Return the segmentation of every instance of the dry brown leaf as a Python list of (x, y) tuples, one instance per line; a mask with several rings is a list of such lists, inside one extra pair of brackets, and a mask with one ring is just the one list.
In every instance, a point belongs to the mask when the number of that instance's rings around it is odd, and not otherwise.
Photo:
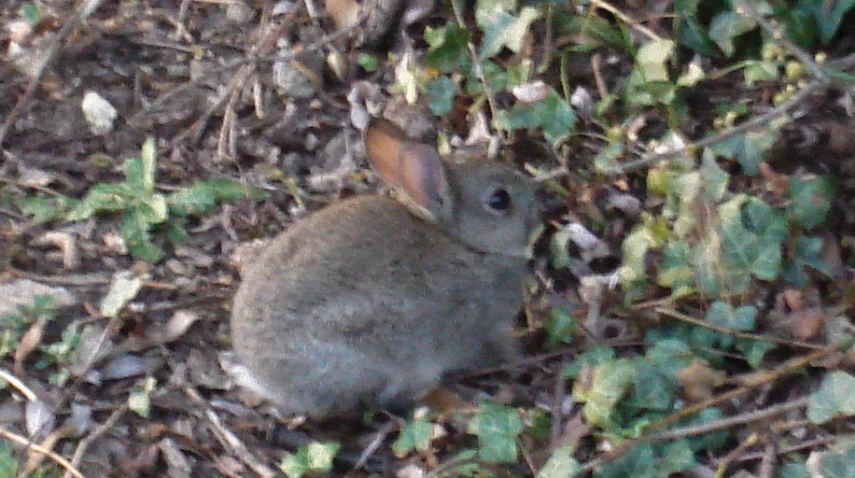
[(677, 372), (677, 377), (683, 387), (684, 395), (689, 399), (693, 401), (700, 401), (712, 397), (714, 388), (724, 383), (726, 376), (724, 373), (712, 369), (707, 363), (700, 361), (695, 361), (689, 366), (684, 368)]
[(39, 346), (43, 337), (44, 327), (48, 319), (41, 317), (34, 323), (30, 327), (21, 338), (18, 346), (15, 351), (14, 358), (14, 368), (16, 375), (23, 375), (23, 364), (29, 354)]
[(60, 249), (62, 253), (63, 267), (67, 269), (75, 269), (79, 266), (80, 262), (75, 236), (66, 232), (56, 231), (50, 231), (33, 240), (32, 244), (36, 246), (54, 246)]

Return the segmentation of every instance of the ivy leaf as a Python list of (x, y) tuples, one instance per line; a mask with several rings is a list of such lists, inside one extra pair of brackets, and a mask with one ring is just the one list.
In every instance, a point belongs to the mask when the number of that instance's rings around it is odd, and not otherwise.
[(705, 321), (711, 324), (738, 331), (749, 331), (754, 329), (757, 310), (754, 306), (743, 306), (735, 309), (729, 304), (720, 300), (714, 302), (710, 307), (705, 317)]
[(478, 436), (479, 446), (478, 454), (482, 460), (493, 463), (511, 463), (516, 462), (518, 452), (515, 438), (524, 430), (518, 411), (514, 408), (490, 403), (482, 403), (480, 412), (469, 422), (468, 433)]
[(476, 22), (484, 30), (484, 36), (481, 43), (479, 58), (483, 60), (492, 57), (498, 53), (505, 47), (518, 54), (522, 47), (523, 40), (531, 24), (538, 18), (539, 14), (535, 8), (528, 6), (522, 8), (517, 17), (513, 13), (516, 2), (507, 0), (477, 0), (475, 14)]
[(426, 64), (444, 73), (453, 72), (468, 62), (468, 52), (467, 45), (470, 35), (469, 30), (452, 23), (438, 29), (426, 28), (425, 33), (425, 39), (429, 46), (426, 56)]
[(712, 147), (713, 151), (728, 159), (738, 161), (747, 175), (754, 176), (758, 174), (760, 164), (765, 160), (765, 156), (768, 150), (773, 146), (777, 136), (776, 131), (771, 128), (765, 131), (750, 132), (740, 135), (717, 144)]
[(563, 478), (572, 476), (580, 470), (580, 463), (573, 457), (574, 449), (570, 446), (563, 446), (554, 450), (548, 461), (540, 470), (537, 474), (535, 478)]
[(604, 427), (611, 425), (617, 404), (628, 392), (632, 384), (636, 369), (633, 363), (625, 358), (619, 360), (603, 362), (594, 369), (592, 380), (589, 385), (585, 385), (580, 381), (574, 382), (573, 394), (576, 399), (585, 403), (583, 410), (583, 415), (588, 423), (592, 425)]
[(792, 200), (788, 212), (790, 218), (797, 224), (807, 229), (812, 229), (824, 223), (831, 206), (831, 202), (836, 190), (836, 181), (830, 174), (809, 179), (805, 179), (795, 175), (789, 182), (789, 194)]
[(830, 3), (824, 2), (803, 2), (810, 8), (812, 7), (813, 12), (820, 34), (820, 38), (823, 44), (828, 44), (837, 32), (844, 16), (855, 4), (855, 0), (838, 0)]
[(829, 276), (829, 271), (822, 256), (823, 242), (823, 238), (800, 236), (795, 242), (793, 249), (793, 259), (784, 272), (783, 278), (795, 286), (802, 287), (808, 283), (808, 278), (805, 268), (809, 267), (816, 270), (821, 273)]
[(811, 395), (808, 403), (807, 418), (816, 424), (822, 424), (834, 418), (855, 415), (855, 377), (843, 371), (832, 371), (824, 377), (819, 389)]
[(308, 473), (321, 472), (328, 472), (332, 470), (333, 460), (335, 456), (340, 448), (340, 444), (332, 442), (325, 443), (313, 442), (305, 446), (300, 447), (296, 453), (290, 453), (284, 457), (279, 466), (280, 470), (290, 478), (299, 478)]
[(397, 456), (403, 456), (414, 449), (423, 452), (428, 450), (434, 437), (434, 425), (426, 420), (416, 419), (406, 425), (401, 431), (397, 440), (393, 443), (392, 448)]
[(457, 94), (458, 86), (452, 79), (446, 76), (442, 76), (425, 85), (426, 94), (425, 97), (431, 111), (438, 116), (444, 116), (448, 114), (452, 111), (454, 104), (454, 100)]
[(500, 112), (497, 119), (498, 127), (504, 129), (513, 130), (535, 128), (541, 128), (547, 140), (551, 142), (555, 142), (570, 133), (572, 127), (576, 121), (576, 115), (571, 106), (554, 90), (550, 91), (541, 101), (530, 104), (519, 102), (511, 109)]
[(738, 13), (734, 11), (725, 11), (717, 14), (710, 25), (709, 34), (710, 38), (715, 42), (726, 56), (731, 57), (735, 52), (735, 48), (733, 43), (734, 39), (756, 28), (756, 24), (750, 17)]

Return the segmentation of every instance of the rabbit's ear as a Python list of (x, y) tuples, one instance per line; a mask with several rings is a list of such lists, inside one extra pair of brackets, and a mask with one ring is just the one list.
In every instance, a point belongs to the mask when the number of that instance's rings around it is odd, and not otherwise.
[(428, 145), (409, 141), (404, 133), (396, 126), (388, 121), (374, 119), (366, 129), (365, 140), (366, 152), (375, 170), (388, 185), (403, 193), (410, 202), (432, 218), (448, 207), (449, 185), (444, 163), (436, 150)]

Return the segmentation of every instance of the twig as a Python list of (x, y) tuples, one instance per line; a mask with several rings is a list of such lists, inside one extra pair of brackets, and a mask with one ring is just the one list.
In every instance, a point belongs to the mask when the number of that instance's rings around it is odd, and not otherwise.
[(691, 150), (696, 150), (720, 143), (763, 125), (785, 114), (813, 94), (827, 87), (825, 82), (816, 80), (806, 86), (787, 101), (763, 114), (716, 135), (699, 140), (682, 148), (663, 153), (651, 154), (642, 158), (615, 166), (605, 173), (609, 175), (617, 175), (638, 170), (657, 162), (671, 159), (682, 156), (687, 156)]
[(369, 444), (365, 448), (354, 465), (353, 469), (359, 469), (363, 467), (377, 450), (389, 434), (397, 429), (401, 429), (401, 424), (396, 420), (391, 420), (383, 426), (376, 432), (374, 437)]
[[(789, 340), (776, 337), (739, 331), (707, 322), (690, 316), (669, 308), (661, 307), (657, 307), (653, 310), (658, 313), (687, 323), (719, 332), (737, 338), (774, 343), (782, 345), (801, 347), (814, 350), (821, 350), (826, 349), (824, 345), (796, 340)], [(828, 315), (836, 315), (832, 310)]]
[(171, 90), (159, 97), (147, 107), (130, 117), (128, 123), (132, 125), (139, 124), (141, 116), (154, 109), (160, 108), (174, 98), (183, 94), (205, 81), (212, 75), (227, 72), (251, 62), (263, 62), (290, 61), (317, 50), (350, 33), (359, 25), (358, 21), (356, 24), (337, 30), (308, 45), (300, 51), (293, 51), (283, 54), (262, 55), (254, 58), (242, 58), (222, 66), (210, 69), (207, 76), (201, 76)]
[(769, 21), (761, 14), (757, 10), (751, 2), (743, 0), (736, 0), (739, 10), (753, 20), (771, 35), (773, 40), (782, 45), (803, 64), (810, 70), (815, 79), (827, 84), (831, 80), (824, 70), (816, 63), (811, 55), (791, 41), (783, 30)]
[(454, 468), (471, 463), (476, 463), (478, 460), (474, 457), (457, 457), (441, 464), (424, 477), (427, 478), (439, 478), (443, 476), (448, 472), (452, 471)]
[(187, 385), (184, 389), (186, 395), (198, 406), (202, 409), (212, 428), (214, 434), (223, 446), (257, 474), (263, 478), (272, 478), (276, 475), (275, 471), (255, 458), (243, 442), (229, 430), (223, 424), (216, 412), (206, 403), (195, 389)]
[[(80, 441), (76, 449), (71, 461), (72, 466), (79, 466), (84, 454), (90, 445), (97, 439), (113, 427), (128, 408), (127, 402), (113, 412), (108, 419), (90, 434)], [(70, 478), (71, 474), (68, 470), (63, 478)]]
[(591, 3), (592, 6), (603, 9), (614, 15), (619, 19), (630, 26), (632, 28), (637, 30), (645, 35), (652, 40), (658, 41), (662, 39), (659, 35), (643, 25), (638, 21), (632, 18), (604, 0), (593, 0)]
[[(487, 80), (473, 43), (467, 40), (467, 46), (473, 65), (475, 75), (483, 85), (492, 118), (497, 118), (499, 110), (496, 103), (490, 84)], [(462, 28), (466, 29), (465, 21), (459, 0), (452, 0), (451, 3), (456, 22)]]
[(701, 424), (649, 435), (645, 436), (645, 440), (649, 442), (658, 442), (691, 437), (713, 432), (724, 429), (765, 419), (793, 410), (805, 407), (809, 401), (809, 397), (803, 397), (759, 410)]
[(37, 444), (22, 436), (7, 430), (0, 425), (0, 437), (24, 446), (28, 449), (44, 455), (58, 464), (65, 469), (75, 478), (87, 478), (64, 458), (56, 453)]
[(0, 377), (4, 380), (10, 385), (19, 391), (28, 400), (32, 402), (37, 400), (37, 395), (16, 377), (5, 370), (0, 368)]
[(71, 17), (62, 27), (52, 40), (44, 58), (38, 65), (23, 95), (15, 105), (0, 128), (0, 145), (1, 147), (8, 132), (18, 117), (25, 111), (37, 89), (49, 65), (56, 59), (62, 46), (62, 42), (82, 20), (96, 10), (103, 0), (82, 0)]
[[(839, 349), (835, 347), (829, 347), (823, 350), (814, 351), (804, 356), (790, 360), (778, 368), (765, 374), (749, 383), (707, 400), (692, 405), (668, 416), (649, 425), (646, 430), (651, 431), (665, 428), (700, 411), (730, 400), (756, 388), (779, 379), (790, 374), (795, 373), (803, 367)], [(659, 441), (679, 437), (679, 430), (655, 434), (651, 433), (635, 440), (626, 441), (604, 455), (587, 463), (582, 467), (582, 471), (590, 471), (626, 453), (635, 447), (652, 439)], [(786, 411), (787, 403), (763, 411), (753, 412), (761, 415), (765, 413)], [(688, 427), (696, 431), (707, 425)], [(727, 422), (728, 419), (719, 422)]]

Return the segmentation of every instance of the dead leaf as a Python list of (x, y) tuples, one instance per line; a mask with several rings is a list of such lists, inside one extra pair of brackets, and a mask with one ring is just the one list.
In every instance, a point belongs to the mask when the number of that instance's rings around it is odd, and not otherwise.
[(701, 401), (712, 397), (714, 388), (721, 385), (725, 381), (726, 375), (719, 371), (713, 370), (707, 363), (700, 361), (695, 361), (689, 366), (684, 368), (677, 372), (677, 377), (683, 387), (684, 395), (689, 399), (693, 401)]
[(80, 262), (76, 239), (74, 235), (66, 232), (58, 231), (50, 231), (33, 240), (32, 244), (36, 246), (44, 246), (46, 245), (58, 247), (62, 253), (63, 265), (64, 269), (75, 269), (79, 266)]
[(26, 332), (21, 338), (14, 354), (14, 370), (17, 375), (24, 375), (23, 370), (23, 363), (32, 351), (36, 349), (41, 343), (45, 326), (47, 322), (46, 317), (40, 317), (36, 322), (32, 324)]

